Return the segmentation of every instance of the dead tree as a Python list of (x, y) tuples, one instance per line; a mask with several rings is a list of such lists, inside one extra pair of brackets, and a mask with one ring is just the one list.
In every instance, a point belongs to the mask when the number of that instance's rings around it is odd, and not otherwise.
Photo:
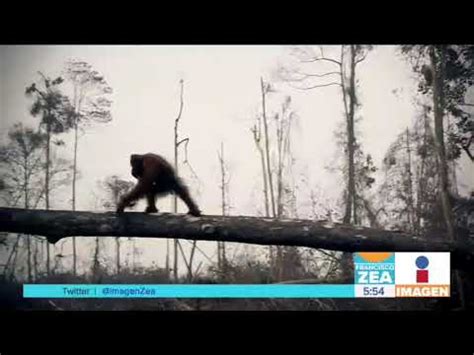
[(84, 237), (129, 236), (147, 238), (177, 238), (198, 241), (209, 241), (232, 242), (266, 245), (296, 246), (347, 252), (370, 251), (444, 251), (452, 253), (453, 268), (474, 269), (474, 244), (473, 240), (456, 241), (441, 237), (426, 239), (421, 238), (399, 231), (394, 231), (318, 221), (295, 219), (279, 219), (239, 216), (210, 216), (194, 217), (189, 215), (164, 213), (153, 215), (136, 212), (129, 212), (124, 214), (42, 210), (30, 210), (6, 208), (0, 208), (0, 232), (17, 233), (46, 236), (50, 243), (55, 243), (64, 237), (80, 236)]

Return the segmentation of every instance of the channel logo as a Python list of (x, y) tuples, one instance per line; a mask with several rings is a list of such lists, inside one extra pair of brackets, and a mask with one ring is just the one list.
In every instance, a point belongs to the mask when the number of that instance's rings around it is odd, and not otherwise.
[(395, 289), (396, 297), (450, 297), (450, 254), (441, 252), (425, 253), (405, 252), (407, 253), (395, 253), (395, 263), (396, 267), (395, 284)]
[(415, 263), (418, 269), (416, 272), (416, 282), (419, 283), (428, 283), (429, 281), (429, 272), (428, 268), (429, 264), (429, 260), (426, 256), (422, 255), (423, 256), (418, 256), (415, 261)]

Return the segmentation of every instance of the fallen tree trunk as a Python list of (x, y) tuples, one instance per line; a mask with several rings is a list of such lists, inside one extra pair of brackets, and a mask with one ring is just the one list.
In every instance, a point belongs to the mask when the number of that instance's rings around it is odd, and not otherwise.
[(92, 237), (103, 236), (124, 236), (158, 238), (177, 238), (202, 241), (219, 241), (266, 245), (296, 246), (349, 252), (366, 251), (452, 251), (453, 267), (472, 268), (474, 264), (474, 243), (450, 241), (440, 238), (431, 240), (419, 238), (402, 232), (362, 227), (319, 221), (233, 216), (207, 216), (197, 217), (165, 213), (157, 214), (148, 214), (133, 212), (118, 214), (110, 212), (106, 213), (83, 212), (75, 211), (31, 210), (0, 208), (0, 231), (46, 236), (49, 242), (54, 243), (63, 238), (74, 236)]

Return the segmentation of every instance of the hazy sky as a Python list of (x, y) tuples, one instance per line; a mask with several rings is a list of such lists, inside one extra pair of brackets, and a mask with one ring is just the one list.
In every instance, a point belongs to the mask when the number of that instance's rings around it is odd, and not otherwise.
[[(225, 155), (231, 172), (230, 195), (233, 208), (231, 214), (254, 214), (262, 210), (260, 163), (250, 130), (261, 104), (260, 77), (270, 79), (278, 63), (286, 61), (288, 48), (279, 46), (0, 46), (0, 127), (2, 143), (12, 124), (19, 121), (36, 125), (37, 120), (27, 113), (31, 101), (24, 96), (25, 86), (38, 79), (37, 70), (52, 77), (59, 75), (66, 60), (76, 58), (86, 61), (103, 74), (113, 90), (112, 122), (90, 128), (79, 138), (78, 163), (82, 178), (77, 182), (77, 210), (91, 210), (95, 207), (93, 193), (100, 194), (96, 183), (113, 173), (130, 180), (129, 154), (155, 152), (173, 160), (173, 128), (179, 105), (179, 79), (183, 77), (185, 84), (185, 103), (180, 128), (181, 138), (189, 137), (189, 160), (199, 178), (199, 182), (192, 180), (188, 167), (182, 165), (180, 173), (190, 184), (200, 206), (205, 214), (220, 214), (219, 168), (217, 154), (221, 141), (225, 146)], [(378, 167), (390, 143), (414, 118), (413, 96), (416, 88), (409, 65), (398, 55), (395, 46), (377, 46), (359, 67), (359, 94), (362, 105), (360, 114), (363, 118), (359, 125), (364, 151), (371, 154)], [(329, 172), (324, 168), (333, 162), (336, 150), (334, 130), (342, 118), (342, 107), (339, 87), (330, 87), (307, 91), (294, 90), (283, 84), (276, 84), (278, 93), (269, 95), (268, 106), (279, 108), (282, 95), (292, 94), (293, 107), (300, 116), (293, 140), (296, 181), (304, 171), (314, 187), (320, 189), (330, 198), (340, 197), (342, 183), (339, 176)], [(145, 259), (163, 263), (164, 248), (162, 241), (144, 241), (139, 245), (148, 246)], [(70, 208), (70, 187), (53, 199), (52, 208)], [(474, 180), (473, 172), (464, 171), (467, 166), (462, 160), (459, 175), (460, 183), (472, 188)], [(67, 146), (58, 154), (72, 159), (72, 135), (66, 135)], [(171, 206), (170, 199), (163, 199), (157, 206), (167, 212)], [(89, 245), (92, 240), (83, 238), (82, 246)], [(208, 243), (202, 243), (204, 249), (211, 250)], [(309, 201), (298, 201), (302, 207)]]

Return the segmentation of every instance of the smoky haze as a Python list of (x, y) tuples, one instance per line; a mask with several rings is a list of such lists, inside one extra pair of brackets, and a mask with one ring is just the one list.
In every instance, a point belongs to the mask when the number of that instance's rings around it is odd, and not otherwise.
[[(2, 143), (6, 143), (6, 132), (16, 121), (37, 127), (38, 120), (29, 114), (30, 100), (24, 96), (25, 88), (38, 78), (38, 70), (51, 77), (60, 75), (65, 62), (70, 59), (82, 59), (104, 76), (113, 90), (112, 119), (110, 123), (93, 125), (80, 134), (78, 154), (77, 210), (103, 210), (100, 204), (102, 192), (97, 183), (112, 174), (131, 181), (129, 154), (152, 152), (160, 154), (173, 162), (174, 121), (179, 110), (179, 80), (184, 79), (184, 107), (179, 128), (180, 138), (189, 138), (188, 159), (197, 177), (184, 162), (184, 150), (180, 150), (180, 175), (187, 181), (204, 214), (221, 214), (220, 171), (217, 153), (223, 141), (226, 161), (230, 174), (229, 195), (232, 215), (257, 215), (263, 213), (260, 161), (250, 129), (254, 124), (261, 107), (260, 77), (273, 82), (276, 92), (268, 95), (269, 112), (276, 112), (284, 96), (291, 95), (293, 108), (298, 116), (292, 139), (292, 153), (295, 160), (293, 176), (299, 187), (297, 203), (300, 218), (309, 214), (309, 199), (301, 180), (306, 179), (310, 187), (321, 192), (323, 197), (336, 202), (340, 199), (344, 184), (340, 173), (329, 171), (339, 153), (334, 133), (343, 118), (343, 109), (339, 88), (332, 87), (301, 91), (275, 80), (275, 72), (279, 64), (287, 62), (289, 49), (285, 46), (1, 46), (0, 51), (0, 124)], [(358, 67), (360, 109), (358, 113), (358, 139), (363, 145), (364, 152), (372, 155), (378, 168), (388, 147), (400, 133), (410, 125), (416, 114), (414, 99), (417, 87), (410, 66), (394, 46), (377, 46)], [(139, 240), (141, 264), (163, 266), (166, 249), (163, 240)], [(457, 175), (460, 193), (467, 194), (474, 184), (474, 172), (469, 169), (464, 156), (460, 161)], [(68, 185), (52, 197), (52, 209), (71, 209), (71, 189)], [(79, 268), (90, 265), (92, 238), (77, 238), (80, 251)], [(73, 155), (73, 134), (64, 134), (66, 147), (57, 149), (57, 155), (70, 159)], [(215, 253), (215, 243), (203, 242), (198, 244), (211, 258)], [(171, 198), (158, 200), (158, 208), (162, 211), (171, 211)], [(55, 247), (57, 251), (62, 248), (64, 254), (70, 254), (70, 241), (66, 240)], [(196, 263), (207, 260), (199, 252)], [(187, 209), (179, 202), (180, 213)], [(379, 171), (375, 179), (383, 177)], [(137, 209), (145, 208), (142, 202)]]

